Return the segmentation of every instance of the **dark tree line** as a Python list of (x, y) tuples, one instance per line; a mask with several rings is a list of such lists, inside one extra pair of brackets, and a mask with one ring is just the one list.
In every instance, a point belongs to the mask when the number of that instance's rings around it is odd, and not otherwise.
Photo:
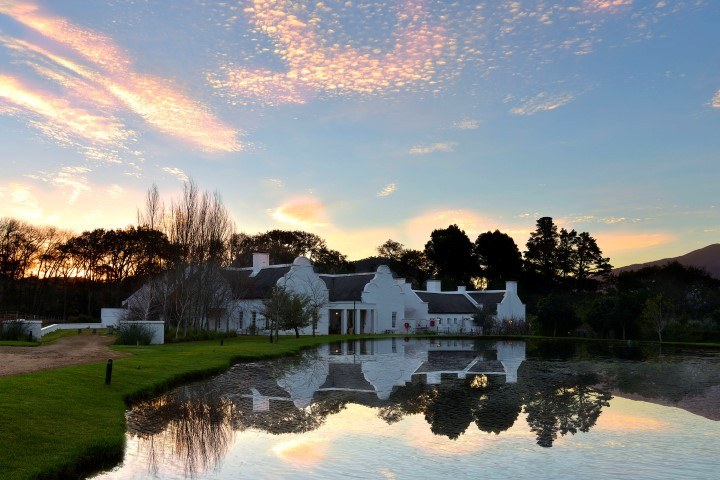
[[(337, 273), (374, 270), (384, 264), (422, 290), (429, 278), (441, 279), (443, 289), (454, 290), (459, 284), (472, 288), (503, 289), (507, 280), (519, 280), (520, 296), (526, 304), (534, 333), (557, 336), (580, 335), (605, 338), (720, 339), (720, 283), (704, 272), (676, 264), (611, 275), (611, 264), (591, 234), (558, 227), (549, 216), (538, 219), (522, 253), (510, 236), (498, 230), (483, 232), (473, 242), (457, 224), (433, 231), (422, 250), (408, 248), (392, 239), (377, 247), (378, 256), (351, 263), (316, 234), (300, 231), (273, 230), (251, 235), (237, 232), (219, 193), (202, 192), (191, 180), (169, 205), (162, 203), (156, 186), (149, 189), (144, 205), (138, 210), (138, 225), (117, 229), (97, 229), (76, 234), (51, 227), (38, 227), (14, 218), (0, 218), (0, 311), (14, 311), (60, 319), (83, 314), (97, 318), (101, 306), (117, 306), (152, 277), (151, 288), (143, 290), (140, 307), (132, 310), (134, 317), (145, 319), (164, 317), (175, 327), (177, 335), (204, 329), (230, 293), (219, 279), (225, 266), (250, 266), (253, 252), (268, 252), (272, 263), (289, 263), (300, 254), (311, 259), (320, 272)], [(223, 320), (215, 318), (215, 327)]]

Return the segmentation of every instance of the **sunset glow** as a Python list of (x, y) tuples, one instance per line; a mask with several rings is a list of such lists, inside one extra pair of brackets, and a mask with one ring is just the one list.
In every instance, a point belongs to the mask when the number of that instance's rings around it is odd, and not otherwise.
[(706, 0), (691, 2), (604, 0), (515, 2), (416, 0), (313, 2), (302, 0), (252, 0), (245, 2), (105, 2), (0, 0), (0, 131), (4, 171), (0, 183), (0, 214), (77, 230), (130, 225), (147, 188), (155, 182), (166, 200), (191, 178), (202, 188), (221, 193), (240, 231), (248, 233), (276, 228), (310, 230), (353, 259), (365, 256), (390, 237), (412, 248), (422, 248), (433, 229), (457, 223), (474, 239), (480, 232), (498, 229), (511, 235), (522, 250), (537, 217), (553, 216), (560, 226), (590, 232), (616, 266), (678, 255), (715, 242), (720, 223), (715, 190), (706, 179), (718, 176), (716, 153), (720, 148), (720, 68), (710, 55), (720, 47), (716, 28), (720, 5)]

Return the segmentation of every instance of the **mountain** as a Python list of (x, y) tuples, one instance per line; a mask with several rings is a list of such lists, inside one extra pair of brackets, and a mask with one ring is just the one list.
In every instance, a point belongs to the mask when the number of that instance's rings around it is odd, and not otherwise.
[(625, 271), (633, 271), (652, 266), (661, 266), (671, 262), (676, 261), (685, 266), (690, 266), (700, 268), (706, 270), (709, 274), (715, 278), (720, 279), (720, 244), (712, 244), (703, 248), (692, 251), (684, 255), (672, 258), (668, 258), (639, 264), (635, 264), (617, 268), (612, 271), (616, 274)]

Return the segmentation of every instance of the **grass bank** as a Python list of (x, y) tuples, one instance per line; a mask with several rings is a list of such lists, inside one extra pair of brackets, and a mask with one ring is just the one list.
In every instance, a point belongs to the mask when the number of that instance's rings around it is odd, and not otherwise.
[(223, 347), (215, 341), (140, 347), (112, 347), (133, 355), (114, 361), (111, 386), (104, 385), (105, 366), (103, 362), (0, 378), (0, 430), (2, 437), (0, 448), (0, 479), (36, 479), (75, 478), (104, 467), (112, 466), (122, 459), (125, 429), (124, 413), (128, 402), (159, 393), (175, 385), (225, 370), (231, 364), (237, 361), (267, 358), (297, 353), (302, 349), (335, 340), (361, 337), (319, 336), (296, 338), (283, 337), (278, 344), (269, 344), (267, 337), (242, 337), (225, 339)]

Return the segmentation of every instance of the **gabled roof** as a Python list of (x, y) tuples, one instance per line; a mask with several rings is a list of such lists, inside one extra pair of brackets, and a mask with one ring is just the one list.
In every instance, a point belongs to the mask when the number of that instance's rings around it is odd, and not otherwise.
[(468, 294), (476, 303), (486, 305), (495, 305), (499, 303), (503, 300), (505, 293), (504, 291), (492, 291), (490, 292), (477, 291), (473, 292), (468, 292)]
[(452, 314), (454, 313), (461, 314), (465, 313), (470, 314), (474, 313), (478, 310), (473, 303), (462, 293), (432, 292), (414, 291), (423, 302), (428, 302), (428, 313), (433, 314)]
[(229, 283), (236, 299), (260, 299), (265, 298), (269, 295), (271, 290), (277, 283), (277, 281), (290, 271), (290, 265), (264, 267), (254, 276), (252, 276), (252, 269), (222, 269), (222, 275)]
[(339, 301), (362, 301), (361, 297), (364, 287), (374, 278), (375, 274), (352, 274), (348, 275), (320, 275), (320, 277), (325, 283), (328, 289), (330, 302)]
[(375, 391), (375, 387), (366, 379), (362, 371), (362, 366), (360, 363), (354, 364), (341, 364), (329, 363), (329, 371), (325, 381), (317, 390), (338, 389), (368, 391)]

